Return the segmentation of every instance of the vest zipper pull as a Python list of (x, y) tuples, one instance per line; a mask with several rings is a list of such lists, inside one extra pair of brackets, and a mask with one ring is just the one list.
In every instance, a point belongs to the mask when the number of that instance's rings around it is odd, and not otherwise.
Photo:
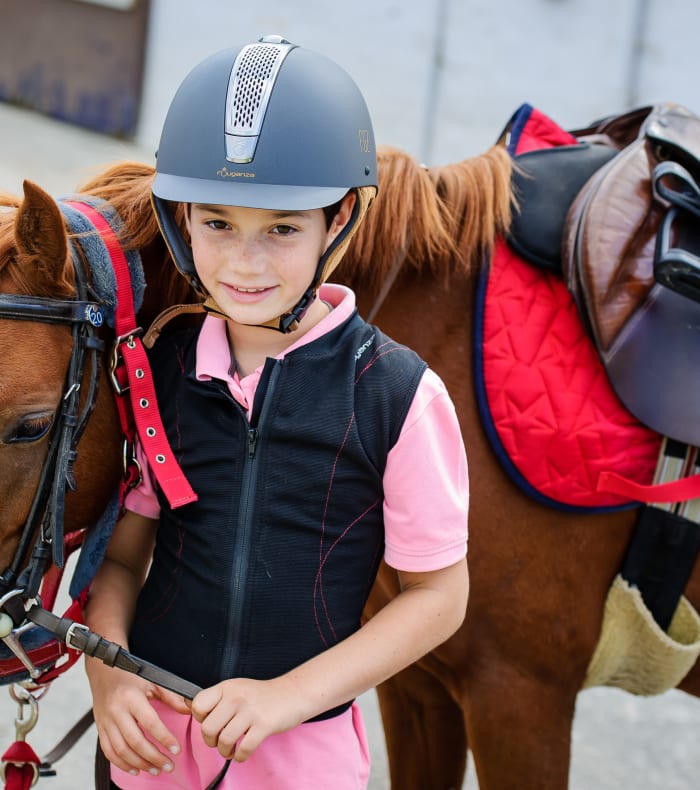
[(250, 428), (248, 431), (248, 453), (249, 457), (253, 457), (255, 453), (257, 438), (257, 430), (254, 428)]

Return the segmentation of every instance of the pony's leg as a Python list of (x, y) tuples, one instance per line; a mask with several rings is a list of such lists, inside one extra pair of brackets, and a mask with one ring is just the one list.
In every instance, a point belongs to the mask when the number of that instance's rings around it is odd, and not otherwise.
[(478, 684), (474, 685), (464, 706), (470, 747), (476, 768), (480, 790), (567, 790), (570, 760), (570, 738), (575, 707), (576, 692), (568, 693), (560, 686), (525, 676), (519, 669), (494, 662), (492, 671), (481, 673)]
[(456, 790), (462, 787), (466, 767), (467, 745), (462, 710), (437, 678), (416, 665), (412, 665), (376, 688), (382, 717), (388, 756), (391, 785), (396, 790)]

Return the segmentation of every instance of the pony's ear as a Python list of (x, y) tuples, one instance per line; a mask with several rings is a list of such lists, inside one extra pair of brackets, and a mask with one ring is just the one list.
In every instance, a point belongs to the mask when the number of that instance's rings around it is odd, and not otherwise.
[(54, 282), (62, 278), (68, 254), (67, 234), (61, 213), (55, 200), (41, 188), (30, 181), (24, 180), (24, 199), (18, 209), (15, 221), (15, 239), (18, 251), (34, 258), (37, 275)]

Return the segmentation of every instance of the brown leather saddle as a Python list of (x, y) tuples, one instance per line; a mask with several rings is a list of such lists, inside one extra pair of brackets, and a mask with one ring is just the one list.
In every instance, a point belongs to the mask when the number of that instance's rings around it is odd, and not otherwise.
[(627, 409), (646, 425), (667, 437), (700, 446), (700, 410), (696, 393), (700, 392), (700, 155), (700, 118), (679, 104), (665, 103), (609, 117), (572, 133), (579, 144), (526, 153), (514, 159), (518, 169), (514, 185), (520, 206), (508, 242), (527, 259), (545, 267), (561, 270), (604, 365), (613, 389)]

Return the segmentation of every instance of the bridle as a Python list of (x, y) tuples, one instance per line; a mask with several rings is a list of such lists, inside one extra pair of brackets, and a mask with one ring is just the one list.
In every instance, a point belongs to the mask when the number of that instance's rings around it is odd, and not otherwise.
[[(35, 494), (12, 561), (0, 576), (0, 611), (10, 615), (16, 627), (25, 619), (24, 602), (36, 597), (50, 558), (59, 569), (65, 563), (63, 525), (65, 496), (68, 489), (75, 490), (74, 466), (77, 456), (77, 446), (96, 403), (99, 386), (101, 353), (105, 344), (97, 333), (104, 321), (103, 311), (98, 303), (90, 298), (90, 287), (83, 258), (76, 243), (71, 241), (71, 257), (75, 273), (76, 298), (67, 299), (9, 294), (0, 294), (0, 319), (5, 319), (70, 325), (72, 329), (72, 348), (61, 400), (53, 423), (48, 449)], [(31, 548), (31, 557), (23, 571), (22, 566)], [(81, 408), (81, 392), (84, 388), (85, 394)]]

